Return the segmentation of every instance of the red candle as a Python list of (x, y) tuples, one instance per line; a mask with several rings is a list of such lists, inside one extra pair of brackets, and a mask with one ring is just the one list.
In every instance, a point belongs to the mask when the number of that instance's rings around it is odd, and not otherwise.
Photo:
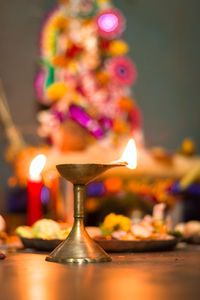
[(27, 189), (28, 193), (28, 225), (31, 226), (38, 220), (42, 218), (42, 210), (41, 195), (42, 185), (42, 181), (37, 182), (31, 181), (33, 180), (28, 179)]
[(40, 174), (46, 162), (46, 157), (43, 155), (38, 155), (31, 163), (29, 170), (29, 176), (27, 184), (27, 193), (28, 201), (27, 210), (28, 224), (30, 227), (33, 223), (42, 218), (42, 209), (41, 196), (41, 192), (43, 184), (41, 175)]

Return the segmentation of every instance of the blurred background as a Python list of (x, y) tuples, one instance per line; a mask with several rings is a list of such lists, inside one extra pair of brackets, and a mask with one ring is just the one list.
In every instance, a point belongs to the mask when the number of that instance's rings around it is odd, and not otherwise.
[[(158, 0), (114, 0), (113, 2), (125, 15), (127, 22), (127, 27), (124, 36), (130, 47), (130, 55), (134, 60), (137, 66), (139, 76), (134, 88), (134, 95), (141, 110), (143, 118), (143, 127), (146, 147), (161, 146), (170, 151), (176, 151), (185, 137), (191, 137), (197, 145), (197, 151), (200, 147), (199, 123), (200, 103), (199, 98), (200, 92), (199, 77), (200, 69), (200, 42), (199, 38), (200, 30), (199, 16), (200, 2), (196, 0), (189, 1), (185, 0), (162, 1)], [(0, 77), (3, 83), (12, 117), (15, 124), (23, 135), (26, 141), (37, 145), (39, 138), (36, 133), (37, 124), (36, 117), (37, 104), (33, 86), (34, 77), (38, 68), (38, 37), (41, 25), (47, 13), (56, 3), (52, 0), (41, 0), (27, 1), (23, 0), (7, 1), (0, 0)], [(8, 188), (7, 181), (12, 172), (11, 167), (5, 162), (4, 155), (6, 140), (3, 125), (0, 123), (0, 209), (3, 213), (6, 209), (5, 200)]]

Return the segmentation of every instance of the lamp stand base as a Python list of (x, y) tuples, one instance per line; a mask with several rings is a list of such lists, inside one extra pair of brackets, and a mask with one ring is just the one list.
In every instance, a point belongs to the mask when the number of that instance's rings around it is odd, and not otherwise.
[(109, 262), (112, 260), (110, 256), (95, 242), (90, 238), (84, 227), (84, 225), (76, 221), (72, 230), (67, 239), (63, 242), (56, 248), (52, 251), (48, 257), (45, 259), (50, 262), (54, 262), (66, 264), (77, 264), (92, 263)]

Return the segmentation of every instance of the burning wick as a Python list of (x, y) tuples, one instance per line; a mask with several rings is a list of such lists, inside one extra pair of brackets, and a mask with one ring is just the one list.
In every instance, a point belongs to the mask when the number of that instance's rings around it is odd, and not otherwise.
[(133, 139), (130, 139), (124, 152), (122, 156), (119, 161), (120, 162), (124, 162), (126, 163), (128, 168), (134, 170), (132, 169), (136, 169), (137, 165), (137, 151), (135, 143)]
[(34, 181), (40, 181), (41, 177), (41, 175), (40, 174), (44, 167), (46, 163), (46, 156), (42, 154), (40, 155), (39, 155), (33, 159), (30, 165), (29, 172), (29, 178)]

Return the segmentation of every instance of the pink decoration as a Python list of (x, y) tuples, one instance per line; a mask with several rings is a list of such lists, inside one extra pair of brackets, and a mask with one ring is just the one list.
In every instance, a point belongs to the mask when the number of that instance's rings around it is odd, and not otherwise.
[(133, 109), (130, 113), (130, 116), (132, 128), (134, 130), (140, 129), (142, 126), (142, 117), (141, 112), (137, 105), (135, 104), (134, 103), (134, 107)]
[(44, 88), (45, 76), (45, 72), (44, 70), (40, 70), (37, 74), (34, 81), (34, 88), (36, 93), (37, 99), (42, 102), (43, 102), (44, 96)]
[(109, 73), (112, 80), (116, 82), (116, 83), (124, 86), (128, 86), (134, 84), (137, 78), (137, 71), (135, 66), (133, 62), (129, 58), (124, 56), (119, 56), (121, 57), (115, 57), (109, 60), (107, 66), (108, 73)]
[(103, 129), (106, 131), (110, 130), (113, 126), (113, 121), (111, 119), (104, 117), (103, 117), (99, 120), (99, 124), (103, 127)]
[(93, 136), (98, 139), (103, 137), (104, 135), (103, 131), (100, 125), (93, 119), (80, 107), (75, 105), (71, 105), (69, 109), (71, 119), (75, 121), (83, 127), (87, 129)]
[(101, 37), (108, 39), (112, 39), (117, 37), (124, 31), (125, 27), (125, 20), (122, 14), (116, 9), (110, 9), (104, 11), (97, 16), (96, 25), (97, 23), (98, 32)]

